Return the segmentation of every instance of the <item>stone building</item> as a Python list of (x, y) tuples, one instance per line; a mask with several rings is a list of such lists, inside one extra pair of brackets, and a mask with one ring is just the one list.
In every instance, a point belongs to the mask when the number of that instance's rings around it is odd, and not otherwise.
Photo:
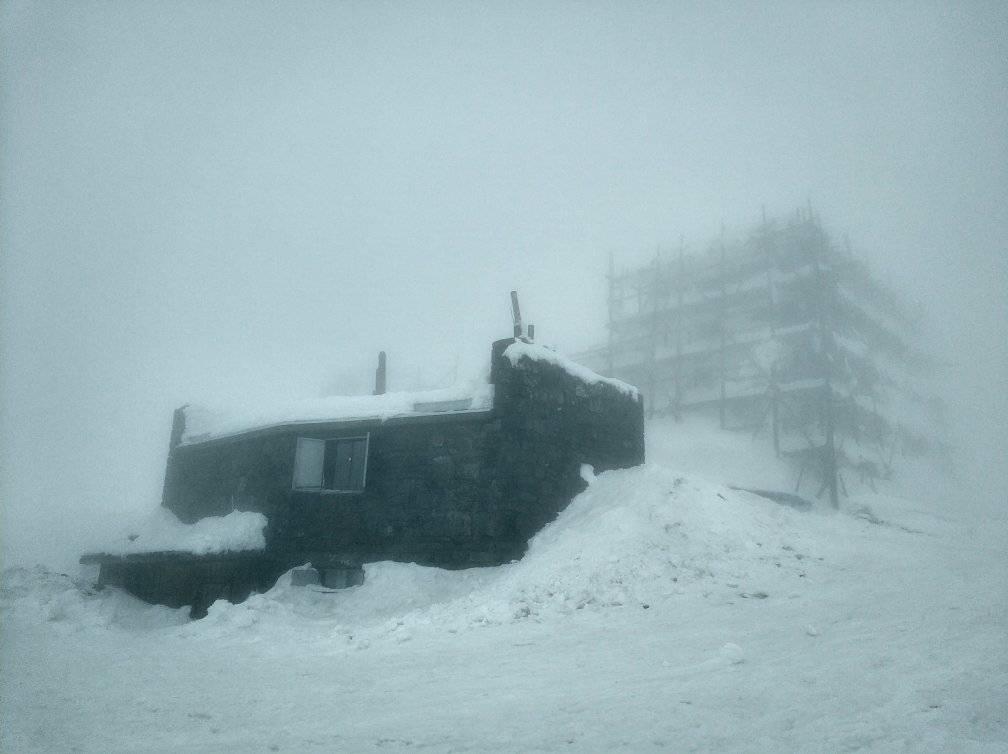
[(584, 486), (582, 464), (600, 471), (637, 465), (644, 461), (643, 401), (635, 387), (596, 374), (526, 339), (507, 339), (493, 343), (489, 381), (467, 392), (396, 393), (322, 400), (277, 412), (228, 417), (187, 406), (175, 411), (162, 504), (186, 524), (241, 510), (265, 515), (265, 545), (261, 550), (200, 555), (171, 552), (90, 555), (85, 558), (101, 564), (101, 582), (121, 586), (149, 601), (179, 606), (193, 603), (196, 615), (216, 598), (242, 600), (250, 591), (268, 589), (281, 573), (310, 562), (325, 586), (344, 586), (360, 577), (363, 563), (390, 560), (451, 568), (498, 565), (522, 557), (530, 537), (556, 516)]

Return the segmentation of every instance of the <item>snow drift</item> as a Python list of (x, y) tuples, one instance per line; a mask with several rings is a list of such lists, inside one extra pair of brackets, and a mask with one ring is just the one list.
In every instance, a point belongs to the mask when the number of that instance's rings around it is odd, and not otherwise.
[[(236, 606), (222, 601), (212, 606), (206, 620), (191, 627), (192, 634), (264, 623), (294, 628), (299, 621), (340, 634), (387, 633), (420, 626), (455, 631), (475, 626), (541, 618), (545, 615), (631, 604), (644, 605), (692, 590), (760, 593), (784, 578), (797, 578), (808, 567), (808, 561), (795, 559), (790, 553), (811, 549), (799, 520), (804, 515), (763, 499), (653, 465), (601, 474), (550, 524), (533, 538), (523, 560), (502, 567), (451, 571), (392, 562), (366, 564), (364, 585), (343, 590), (291, 586), (289, 576), (282, 577), (273, 589)], [(218, 520), (208, 519), (192, 527), (158, 517), (135, 541), (120, 545), (129, 553), (171, 548), (203, 553), (262, 546), (262, 515), (233, 513)], [(21, 576), (20, 591), (27, 589)]]
[(344, 590), (292, 586), (290, 577), (239, 605), (216, 602), (204, 620), (189, 622), (186, 611), (146, 605), (113, 588), (95, 592), (86, 581), (41, 570), (6, 571), (0, 584), (0, 640), (7, 672), (0, 674), (0, 706), (10, 724), (0, 728), (0, 749), (18, 751), (250, 750), (269, 740), (277, 750), (584, 751), (665, 748), (759, 751), (851, 750), (1002, 751), (1005, 743), (1006, 611), (1003, 521), (958, 520), (952, 506), (879, 494), (851, 499), (843, 510), (798, 512), (696, 475), (696, 455), (704, 456), (706, 476), (727, 482), (769, 486), (780, 469), (727, 439), (687, 437), (650, 444), (668, 462), (597, 475), (583, 471), (589, 487), (532, 540), (525, 559), (502, 567), (449, 571), (391, 562), (367, 564), (365, 584)]
[(651, 465), (601, 474), (550, 524), (533, 538), (523, 560), (502, 567), (450, 571), (392, 562), (366, 564), (364, 585), (338, 592), (311, 587), (291, 587), (289, 577), (283, 577), (273, 589), (236, 606), (222, 601), (212, 606), (205, 620), (186, 629), (194, 634), (217, 634), (261, 625), (289, 631), (297, 624), (346, 638), (405, 637), (415, 630), (460, 631), (482, 626), (543, 619), (580, 610), (634, 605), (642, 607), (692, 591), (700, 594), (763, 595), (804, 577), (813, 561), (801, 514), (756, 496)]

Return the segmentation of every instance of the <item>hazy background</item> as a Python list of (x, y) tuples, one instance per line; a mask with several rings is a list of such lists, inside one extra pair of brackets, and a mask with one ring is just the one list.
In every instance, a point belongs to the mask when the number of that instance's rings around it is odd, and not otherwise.
[(935, 350), (952, 364), (948, 395), (971, 488), (964, 498), (981, 510), (1008, 504), (1005, 456), (1008, 411), (1008, 16), (1001, 3), (574, 4), (370, 3), (7, 3), (0, 5), (0, 241), (3, 560), (69, 568), (109, 525), (158, 504), (172, 408), (185, 402), (320, 395), (326, 388), (368, 387), (377, 349), (390, 351), (390, 389), (444, 384), (481, 366), (492, 339), (509, 333), (508, 291), (516, 287), (542, 341), (573, 352), (603, 338), (605, 259), (629, 264), (679, 243), (702, 247), (724, 222), (729, 232), (745, 230), (766, 210), (777, 217), (811, 201), (830, 229), (849, 238), (880, 276), (927, 306)]

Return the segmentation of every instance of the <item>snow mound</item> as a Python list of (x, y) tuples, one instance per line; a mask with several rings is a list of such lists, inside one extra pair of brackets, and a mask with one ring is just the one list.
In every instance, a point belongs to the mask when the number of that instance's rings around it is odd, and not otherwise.
[(136, 532), (114, 542), (102, 550), (108, 554), (120, 555), (159, 552), (181, 552), (203, 555), (217, 553), (262, 550), (265, 546), (264, 530), (268, 521), (262, 513), (234, 511), (224, 516), (208, 517), (191, 524), (184, 524), (167, 509), (159, 507), (138, 528)]
[(757, 497), (687, 477), (665, 468), (652, 465), (601, 474), (554, 522), (532, 538), (527, 555), (504, 574), (493, 590), (493, 598), (507, 602), (515, 615), (533, 615), (550, 608), (579, 609), (589, 605), (643, 604), (674, 595), (688, 585), (702, 583), (705, 587), (777, 577), (777, 554), (801, 537), (795, 525), (798, 514)]
[(49, 571), (38, 565), (34, 568), (13, 568), (4, 570), (0, 576), (0, 613), (13, 615), (30, 624), (50, 624), (61, 632), (70, 633), (87, 629), (143, 631), (182, 624), (188, 620), (188, 608), (175, 609), (148, 604), (118, 589), (95, 590), (87, 579)]
[(186, 629), (190, 633), (215, 635), (256, 626), (284, 630), (288, 620), (315, 627), (323, 637), (371, 641), (386, 638), (404, 642), (417, 630), (453, 631), (621, 606), (640, 608), (689, 592), (723, 598), (765, 598), (793, 588), (814, 560), (809, 552), (815, 548), (807, 533), (809, 517), (750, 494), (697, 480), (662, 467), (646, 466), (600, 474), (555, 520), (532, 539), (524, 559), (506, 566), (453, 571), (390, 562), (365, 565), (365, 584), (338, 592), (312, 587), (291, 587), (289, 578), (282, 578), (275, 588), (238, 605), (216, 603), (205, 620)]
[[(187, 612), (149, 606), (113, 588), (96, 593), (83, 581), (47, 572), (5, 572), (0, 607), (28, 614), (33, 620), (75, 627), (165, 627), (188, 639), (291, 640), (362, 649), (378, 642), (407, 642), (420, 633), (455, 633), (495, 625), (562, 620), (583, 612), (649, 609), (682, 600), (684, 605), (791, 600), (836, 578), (845, 548), (869, 534), (892, 544), (921, 534), (903, 523), (896, 499), (873, 498), (870, 502), (888, 517), (884, 521), (859, 509), (840, 515), (799, 512), (749, 493), (688, 476), (655, 464), (594, 475), (588, 468), (582, 470), (590, 485), (551, 523), (534, 537), (523, 560), (499, 567), (452, 571), (394, 562), (366, 564), (364, 585), (336, 591), (319, 586), (294, 587), (286, 575), (270, 590), (236, 605), (221, 601), (211, 606), (207, 618), (180, 626)], [(186, 546), (203, 551), (222, 537), (199, 537), (190, 530)], [(168, 540), (140, 536), (131, 546), (165, 547)], [(259, 536), (265, 521), (248, 514), (230, 515), (254, 523)], [(818, 628), (805, 628), (808, 636), (818, 635)], [(731, 649), (730, 664), (739, 658)]]

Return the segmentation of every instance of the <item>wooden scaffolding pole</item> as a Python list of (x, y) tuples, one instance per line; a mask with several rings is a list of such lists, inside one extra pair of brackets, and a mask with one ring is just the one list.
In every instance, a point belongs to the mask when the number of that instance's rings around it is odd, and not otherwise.
[(720, 257), (719, 266), (720, 288), (719, 315), (719, 372), (720, 386), (719, 409), (719, 423), (722, 430), (726, 429), (726, 347), (727, 327), (726, 316), (727, 294), (726, 284), (727, 280), (726, 255), (724, 240), (724, 226), (722, 222), (720, 234)]
[(681, 235), (678, 256), (677, 297), (676, 320), (676, 351), (674, 373), (675, 399), (674, 416), (676, 421), (682, 421), (682, 360), (683, 338), (683, 317), (685, 274), (684, 241)]
[(608, 273), (607, 277), (608, 287), (608, 325), (607, 371), (606, 375), (610, 377), (614, 376), (614, 345), (615, 341), (614, 332), (616, 319), (615, 312), (615, 294), (616, 276), (613, 256), (610, 252), (608, 262)]
[(762, 225), (760, 233), (760, 242), (766, 267), (767, 281), (769, 300), (769, 318), (771, 341), (774, 346), (773, 359), (769, 367), (769, 392), (772, 436), (775, 457), (780, 457), (779, 395), (778, 374), (778, 363), (780, 351), (780, 344), (777, 333), (777, 295), (775, 275), (775, 260), (769, 237), (769, 231), (766, 219), (765, 204), (762, 209)]
[(822, 236), (813, 219), (810, 207), (807, 222), (810, 248), (816, 285), (816, 312), (824, 381), (820, 408), (825, 434), (825, 443), (822, 449), (822, 461), (824, 484), (828, 488), (831, 507), (839, 509), (838, 474), (835, 441), (835, 422), (833, 400), (833, 333), (827, 306), (831, 306), (833, 298), (824, 278), (820, 258)]
[(655, 412), (656, 380), (656, 355), (658, 336), (660, 258), (657, 251), (652, 264), (653, 269), (648, 284), (648, 289), (651, 300), (650, 310), (648, 314), (648, 348), (647, 352), (648, 368), (648, 392), (646, 399), (648, 406), (648, 418), (653, 417)]

